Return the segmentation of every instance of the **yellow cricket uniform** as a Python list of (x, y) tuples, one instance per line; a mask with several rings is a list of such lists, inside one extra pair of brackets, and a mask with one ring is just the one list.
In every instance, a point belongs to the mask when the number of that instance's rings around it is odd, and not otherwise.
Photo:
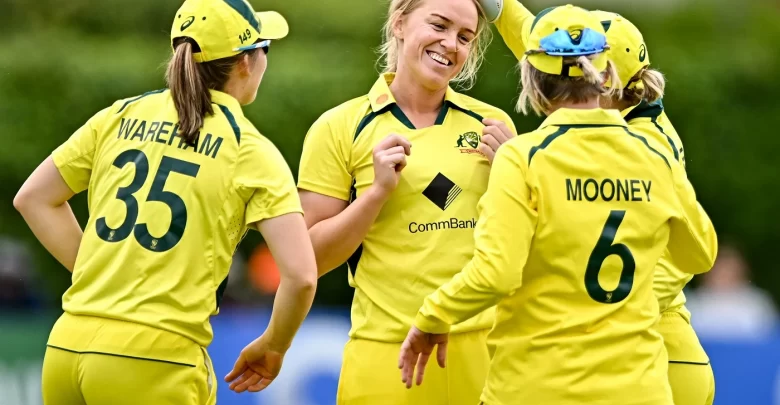
[[(250, 224), (289, 213), (302, 212), (291, 171), (275, 146), (260, 134), (244, 116), (238, 102), (228, 94), (211, 90), (213, 115), (207, 116), (195, 145), (189, 145), (177, 136), (178, 116), (169, 90), (162, 90), (119, 101), (95, 115), (51, 155), (65, 182), (76, 193), (87, 190), (90, 216), (85, 228), (74, 270), (72, 284), (63, 297), (64, 313), (52, 330), (47, 346), (59, 353), (47, 357), (43, 386), (50, 399), (64, 394), (63, 390), (78, 390), (87, 403), (106, 403), (89, 398), (105, 398), (113, 392), (145, 392), (147, 384), (163, 387), (162, 391), (176, 393), (180, 399), (140, 401), (138, 396), (123, 397), (116, 394), (114, 403), (205, 403), (206, 399), (194, 391), (193, 370), (201, 369), (204, 388), (211, 377), (206, 393), (215, 399), (216, 387), (205, 349), (213, 338), (209, 317), (218, 313), (220, 298), (225, 289), (232, 255)], [(82, 370), (81, 362), (97, 367), (85, 372), (84, 379), (70, 380), (70, 386), (53, 377), (71, 369)], [(137, 359), (119, 381), (112, 378), (111, 368), (130, 364), (126, 359)], [(95, 353), (125, 358), (93, 358)], [(189, 379), (186, 385), (176, 383), (182, 378)], [(170, 365), (182, 371), (176, 376)], [(125, 384), (119, 390), (116, 380)], [(160, 377), (171, 373), (171, 380)]]
[[(713, 372), (707, 355), (690, 323), (691, 314), (685, 306), (686, 299), (682, 289), (692, 277), (679, 270), (666, 253), (659, 261), (654, 280), (654, 287), (661, 311), (661, 319), (656, 327), (663, 337), (669, 358), (669, 380), (676, 405), (711, 405), (714, 401), (715, 384)], [(664, 111), (663, 102), (659, 101), (654, 103), (643, 102), (622, 112), (630, 127), (646, 135), (671, 162), (677, 162), (680, 168), (685, 172), (685, 162), (684, 149), (681, 139)]]
[[(714, 378), (709, 360), (690, 323), (690, 314), (685, 305), (686, 300), (682, 289), (691, 280), (692, 276), (675, 268), (669, 259), (668, 254), (664, 254), (659, 261), (654, 280), (654, 287), (662, 315), (658, 328), (663, 336), (670, 363), (670, 381), (676, 405), (711, 405), (714, 397)], [(680, 138), (664, 111), (661, 101), (651, 104), (643, 103), (622, 112), (632, 131), (642, 132), (655, 148), (665, 155), (670, 162), (677, 162), (685, 172), (684, 149)], [(522, 36), (523, 26), (536, 18), (520, 1), (505, 0), (502, 11), (495, 23), (504, 41), (519, 61), (527, 50)], [(620, 37), (621, 42), (628, 41), (631, 46), (632, 55), (621, 55), (621, 62), (633, 55), (636, 59), (634, 63), (649, 63), (646, 47), (631, 42), (644, 42), (638, 30), (622, 19), (624, 37)], [(606, 18), (602, 23), (610, 39), (610, 28), (618, 16), (603, 12), (597, 12), (601, 18)], [(622, 79), (624, 85), (628, 84), (632, 72)], [(540, 16), (552, 9), (547, 9), (539, 13)], [(621, 50), (627, 46), (617, 46)]]
[(660, 334), (653, 328), (658, 318), (658, 302), (653, 293), (653, 276), (658, 260), (667, 246), (680, 267), (694, 274), (710, 270), (718, 244), (709, 218), (698, 207), (693, 190), (682, 172), (628, 126), (617, 110), (558, 110), (550, 115), (538, 130), (518, 137), (503, 145), (495, 158), (486, 195), (480, 200), (474, 258), (454, 279), (426, 298), (414, 324), (427, 333), (446, 333), (452, 325), (497, 303), (496, 323), (488, 339), (492, 360), (482, 400), (486, 405), (518, 404), (587, 404), (668, 405), (673, 402), (667, 379), (667, 357)]
[(349, 284), (356, 289), (351, 314), (350, 343), (346, 345), (339, 390), (339, 404), (473, 404), (477, 402), (487, 368), (488, 358), (484, 338), (493, 322), (493, 310), (488, 310), (454, 327), (455, 340), (464, 340), (451, 346), (464, 359), (461, 364), (450, 364), (446, 370), (431, 369), (431, 380), (441, 382), (407, 391), (400, 382), (400, 374), (393, 361), (382, 360), (389, 357), (397, 360), (400, 347), (425, 296), (446, 282), (469, 261), (473, 252), (473, 232), (477, 215), (476, 206), (487, 186), (490, 168), (489, 161), (476, 150), (483, 130), (482, 117), (502, 120), (515, 132), (514, 125), (505, 112), (449, 89), (435, 126), (416, 129), (397, 105), (389, 87), (395, 75), (386, 74), (379, 78), (368, 94), (345, 103), (325, 113), (314, 123), (305, 140), (298, 179), (298, 188), (347, 201), (361, 196), (373, 183), (373, 147), (393, 132), (407, 138), (413, 146), (398, 186), (384, 206), (362, 244), (349, 261)]

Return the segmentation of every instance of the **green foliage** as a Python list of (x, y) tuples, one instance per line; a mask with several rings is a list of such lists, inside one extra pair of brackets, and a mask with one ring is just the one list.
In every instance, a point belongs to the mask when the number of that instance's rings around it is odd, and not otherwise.
[[(689, 174), (706, 209), (710, 212), (722, 238), (738, 239), (754, 265), (756, 282), (780, 295), (780, 275), (769, 271), (776, 264), (770, 249), (777, 245), (780, 222), (772, 217), (780, 195), (774, 178), (780, 167), (774, 155), (780, 148), (775, 128), (780, 127), (780, 80), (780, 49), (777, 45), (780, 11), (772, 2), (743, 4), (737, 12), (731, 3), (690, 2), (677, 6), (672, 12), (635, 10), (628, 1), (603, 5), (630, 18), (643, 30), (654, 65), (667, 74), (669, 87), (665, 103), (669, 115), (685, 143)], [(0, 135), (3, 144), (0, 150), (0, 228), (5, 233), (36, 243), (19, 215), (12, 208), (11, 199), (31, 170), (93, 114), (116, 100), (163, 87), (164, 64), (169, 55), (169, 27), (179, 1), (131, 0), (97, 1), (11, 0), (0, 20)], [(295, 172), (306, 130), (321, 113), (349, 99), (366, 93), (376, 78), (376, 53), (387, 2), (367, 1), (309, 1), (267, 0), (254, 2), (258, 9), (274, 9), (286, 15), (291, 25), (290, 37), (272, 44), (269, 68), (259, 92), (258, 101), (244, 110), (259, 130), (276, 143)], [(523, 117), (513, 112), (519, 82), (514, 59), (497, 34), (475, 88), (468, 94), (510, 111), (520, 132), (533, 129), (542, 120), (537, 117)], [(54, 303), (69, 282), (66, 272), (39, 247), (37, 264)], [(339, 303), (349, 297), (343, 272), (324, 281), (320, 302)], [(87, 219), (86, 196), (76, 196), (72, 205), (82, 223)], [(243, 244), (247, 252), (259, 237), (254, 235)], [(529, 2), (528, 7), (537, 10), (544, 7)]]

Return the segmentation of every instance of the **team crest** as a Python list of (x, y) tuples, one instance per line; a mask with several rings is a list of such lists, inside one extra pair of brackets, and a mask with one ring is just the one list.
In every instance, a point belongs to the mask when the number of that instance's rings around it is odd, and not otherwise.
[(460, 149), (461, 153), (473, 154), (474, 153), (482, 153), (477, 150), (480, 140), (480, 136), (475, 132), (471, 131), (460, 135), (457, 140), (456, 147)]

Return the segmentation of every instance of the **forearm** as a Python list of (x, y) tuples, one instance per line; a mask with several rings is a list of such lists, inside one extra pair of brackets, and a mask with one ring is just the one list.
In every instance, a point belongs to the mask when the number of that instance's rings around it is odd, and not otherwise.
[(347, 261), (363, 241), (368, 232), (378, 216), (385, 201), (386, 197), (373, 189), (369, 189), (339, 214), (318, 223), (311, 227), (309, 231), (316, 258), (319, 276), (326, 274)]
[(302, 282), (283, 278), (280, 282), (275, 298), (271, 318), (266, 332), (271, 339), (271, 344), (277, 349), (283, 352), (289, 348), (295, 335), (306, 317), (311, 307), (316, 289), (316, 283)]
[(17, 208), (38, 240), (68, 271), (73, 272), (83, 233), (68, 203), (66, 202), (58, 206), (48, 206), (44, 204), (36, 204), (32, 203), (20, 204)]
[(415, 320), (415, 324), (420, 330), (430, 333), (448, 333), (450, 326), (467, 320), (485, 310), (497, 304), (507, 293), (503, 288), (484, 274), (471, 262), (449, 282), (427, 297)]
[(522, 29), (527, 19), (533, 19), (534, 15), (520, 2), (516, 0), (504, 0), (503, 10), (500, 17), (495, 23), (500, 35), (507, 46), (513, 53), (518, 60), (521, 60), (527, 50), (525, 44), (522, 39)]

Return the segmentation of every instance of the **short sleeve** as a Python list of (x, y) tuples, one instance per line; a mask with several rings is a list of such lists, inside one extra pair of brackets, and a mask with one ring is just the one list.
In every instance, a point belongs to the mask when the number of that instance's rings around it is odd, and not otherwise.
[(92, 117), (65, 142), (52, 152), (52, 158), (58, 170), (68, 186), (75, 194), (87, 189), (90, 181), (98, 136), (101, 127), (110, 107), (99, 112)]
[(300, 201), (291, 171), (286, 161), (274, 144), (263, 137), (254, 134), (242, 139), (236, 171), (235, 182), (241, 194), (250, 196), (246, 202), (245, 221), (247, 225), (264, 220), (295, 212), (303, 213)]
[(298, 186), (301, 189), (348, 201), (353, 180), (348, 165), (352, 138), (346, 133), (347, 129), (328, 120), (326, 114), (312, 125), (305, 138), (299, 167)]

